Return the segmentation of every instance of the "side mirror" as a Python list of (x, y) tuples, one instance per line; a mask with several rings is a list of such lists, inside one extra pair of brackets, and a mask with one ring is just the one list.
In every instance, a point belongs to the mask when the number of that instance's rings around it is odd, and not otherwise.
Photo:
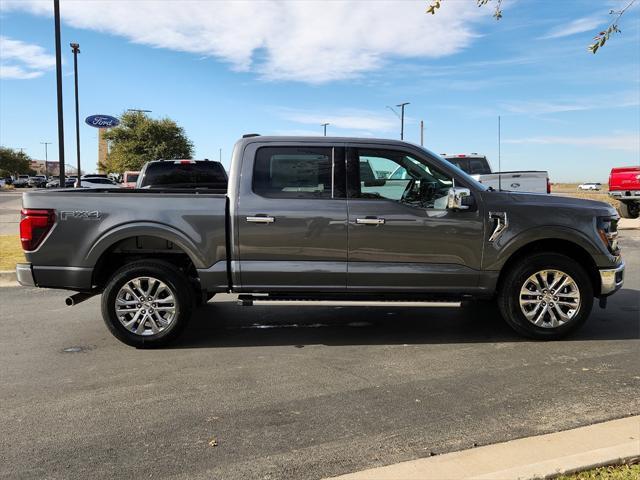
[(470, 189), (454, 187), (449, 189), (448, 193), (447, 202), (447, 209), (452, 210), (464, 210), (469, 209), (469, 200), (472, 199)]

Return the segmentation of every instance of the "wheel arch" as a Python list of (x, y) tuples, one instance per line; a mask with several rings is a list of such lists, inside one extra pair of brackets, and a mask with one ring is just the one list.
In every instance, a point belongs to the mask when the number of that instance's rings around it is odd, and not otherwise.
[(560, 254), (564, 255), (576, 261), (584, 267), (592, 284), (594, 293), (600, 292), (601, 282), (597, 266), (592, 256), (586, 248), (578, 243), (564, 238), (546, 238), (532, 241), (520, 246), (511, 253), (505, 261), (502, 266), (497, 284), (498, 291), (501, 287), (504, 279), (511, 268), (523, 258), (531, 254), (545, 252)]
[(167, 261), (177, 267), (183, 269), (189, 277), (199, 282), (197, 270), (205, 265), (204, 260), (193, 243), (181, 232), (165, 225), (143, 224), (136, 224), (122, 227), (111, 231), (100, 238), (93, 246), (87, 255), (86, 260), (88, 264), (94, 265), (93, 278), (93, 284), (100, 288), (112, 274), (127, 262), (142, 259)]

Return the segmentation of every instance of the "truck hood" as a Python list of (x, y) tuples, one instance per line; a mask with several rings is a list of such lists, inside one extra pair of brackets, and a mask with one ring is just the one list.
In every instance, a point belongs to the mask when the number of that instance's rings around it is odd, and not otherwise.
[(566, 213), (567, 210), (573, 210), (582, 215), (606, 216), (611, 215), (617, 215), (616, 209), (606, 202), (554, 195), (512, 192), (494, 192), (486, 191), (483, 197), (488, 205), (495, 209), (499, 205), (516, 207), (531, 207), (561, 209)]

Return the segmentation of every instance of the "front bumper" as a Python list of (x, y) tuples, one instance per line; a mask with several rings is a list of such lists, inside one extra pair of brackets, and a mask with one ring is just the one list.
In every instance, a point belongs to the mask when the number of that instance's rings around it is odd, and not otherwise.
[(30, 263), (20, 263), (16, 265), (16, 275), (18, 283), (23, 286), (36, 286), (35, 280), (33, 274), (32, 268)]
[(601, 285), (600, 296), (606, 296), (611, 295), (622, 287), (624, 282), (624, 275), (625, 265), (623, 261), (620, 265), (612, 269), (603, 269), (599, 270)]

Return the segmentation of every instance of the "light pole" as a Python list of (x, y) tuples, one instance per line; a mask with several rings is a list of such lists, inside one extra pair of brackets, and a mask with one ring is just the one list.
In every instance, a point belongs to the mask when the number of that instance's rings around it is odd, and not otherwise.
[(66, 184), (65, 177), (64, 135), (63, 101), (62, 86), (61, 36), (60, 29), (60, 9), (59, 0), (54, 0), (54, 21), (55, 39), (56, 61), (57, 100), (58, 132), (59, 166), (60, 184), (60, 188), (65, 188)]
[(40, 142), (41, 145), (42, 143), (45, 147), (45, 175), (49, 176), (48, 175), (48, 148), (47, 148), (49, 144), (52, 144), (52, 142)]
[(327, 126), (331, 124), (329, 123), (324, 123), (320, 125), (323, 126), (323, 133), (326, 138), (327, 132)]
[(75, 108), (76, 130), (77, 154), (77, 188), (81, 188), (81, 168), (80, 145), (79, 122), (79, 108), (78, 85), (78, 75), (77, 54), (80, 53), (79, 44), (77, 43), (71, 43), (70, 46), (72, 50), (74, 58), (74, 68), (75, 90)]
[(401, 108), (401, 128), (400, 139), (403, 140), (404, 132), (404, 116), (405, 106), (409, 104), (409, 102), (405, 102), (397, 105), (396, 106)]

